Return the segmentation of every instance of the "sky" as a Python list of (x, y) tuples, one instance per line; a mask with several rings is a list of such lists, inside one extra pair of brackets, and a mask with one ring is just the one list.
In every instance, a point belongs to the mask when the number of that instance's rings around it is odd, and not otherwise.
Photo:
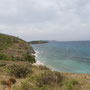
[(0, 0), (0, 33), (3, 33), (13, 35), (21, 38), (27, 41), (36, 40), (56, 40), (61, 41), (86, 40), (90, 40), (90, 0)]

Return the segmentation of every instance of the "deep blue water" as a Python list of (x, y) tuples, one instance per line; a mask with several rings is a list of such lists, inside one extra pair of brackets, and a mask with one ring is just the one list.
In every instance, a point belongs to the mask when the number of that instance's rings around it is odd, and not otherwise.
[(81, 41), (65, 42), (53, 42), (55, 41), (44, 44), (36, 44), (31, 46), (35, 49), (35, 50), (39, 52), (38, 55), (38, 60), (46, 65), (50, 68), (56, 71), (65, 72), (83, 73), (87, 73), (90, 74), (90, 41)]

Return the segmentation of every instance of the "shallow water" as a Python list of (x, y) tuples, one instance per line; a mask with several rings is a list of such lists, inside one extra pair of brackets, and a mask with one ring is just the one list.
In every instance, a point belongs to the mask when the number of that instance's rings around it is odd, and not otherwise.
[(51, 42), (44, 44), (36, 44), (31, 46), (35, 49), (35, 50), (39, 52), (39, 53), (36, 54), (38, 55), (37, 59), (41, 62), (46, 65), (50, 68), (56, 71), (65, 72), (83, 73), (87, 73), (90, 74), (90, 42), (88, 41), (77, 41), (73, 42)]

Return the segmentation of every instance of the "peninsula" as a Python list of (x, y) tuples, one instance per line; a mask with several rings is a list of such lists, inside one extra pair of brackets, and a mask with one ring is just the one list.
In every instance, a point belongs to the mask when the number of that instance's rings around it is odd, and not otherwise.
[(42, 40), (38, 41), (33, 41), (27, 42), (30, 44), (41, 44), (48, 43), (48, 41), (45, 41)]

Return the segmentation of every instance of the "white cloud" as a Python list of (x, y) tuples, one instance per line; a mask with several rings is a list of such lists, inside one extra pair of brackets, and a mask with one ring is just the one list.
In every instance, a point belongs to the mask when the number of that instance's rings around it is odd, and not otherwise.
[(6, 33), (8, 34), (12, 34), (20, 37), (26, 40), (37, 39), (45, 39), (70, 40), (90, 40), (90, 4), (90, 0), (4, 0), (0, 0), (0, 32)]

